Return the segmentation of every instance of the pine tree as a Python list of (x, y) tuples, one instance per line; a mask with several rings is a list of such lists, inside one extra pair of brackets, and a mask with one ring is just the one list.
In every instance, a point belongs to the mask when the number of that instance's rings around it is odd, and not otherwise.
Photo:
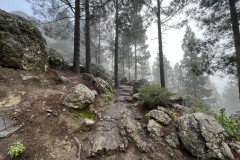
[(183, 41), (182, 48), (184, 52), (184, 57), (182, 61), (181, 60), (181, 64), (184, 70), (183, 74), (183, 78), (185, 85), (184, 92), (185, 94), (193, 96), (199, 99), (205, 100), (204, 99), (205, 97), (209, 97), (211, 94), (211, 90), (207, 88), (205, 86), (209, 78), (208, 76), (196, 73), (195, 69), (199, 64), (199, 54), (198, 45), (199, 41), (195, 36), (190, 27), (188, 26), (185, 33)]
[[(201, 50), (203, 59), (202, 66), (201, 70), (206, 71), (211, 74), (213, 74), (218, 70), (233, 74), (238, 78), (239, 96), (240, 98), (240, 43), (239, 20), (239, 10), (240, 4), (238, 0), (188, 0), (190, 5), (189, 6), (185, 13), (189, 18), (193, 19), (197, 22), (199, 27), (204, 30), (205, 40), (202, 44)], [(181, 1), (186, 1), (184, 0), (178, 0)]]

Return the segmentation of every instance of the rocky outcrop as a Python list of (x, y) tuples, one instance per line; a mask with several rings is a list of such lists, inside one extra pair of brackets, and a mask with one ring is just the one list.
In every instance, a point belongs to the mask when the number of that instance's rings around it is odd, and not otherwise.
[(166, 125), (170, 124), (171, 123), (171, 119), (168, 115), (163, 112), (159, 110), (151, 110), (148, 114), (159, 123)]
[(230, 117), (236, 119), (238, 121), (240, 121), (240, 111), (237, 111), (237, 112), (231, 115)]
[(177, 135), (173, 132), (174, 133), (172, 133), (166, 137), (166, 142), (170, 145), (168, 146), (172, 146), (171, 147), (176, 149), (180, 144), (179, 140)]
[(211, 159), (213, 158), (225, 160), (228, 159), (234, 159), (230, 149), (228, 145), (224, 142), (225, 134), (223, 127), (212, 117), (203, 113), (194, 113), (192, 114), (187, 114), (183, 116), (181, 116), (178, 120), (179, 133), (179, 137), (185, 149), (187, 150), (193, 155), (201, 159)]
[(154, 120), (150, 119), (152, 120), (149, 120), (147, 127), (147, 129), (150, 133), (151, 137), (153, 137), (155, 140), (160, 141), (161, 139), (161, 132), (162, 126)]
[(55, 50), (56, 49), (49, 48), (49, 65), (51, 66), (58, 67), (62, 69), (64, 66), (64, 60), (60, 53)]
[(94, 92), (92, 92), (89, 88), (82, 84), (79, 84), (74, 87), (71, 88), (68, 92), (64, 100), (63, 104), (68, 107), (80, 109), (82, 109), (90, 105), (94, 102), (95, 96)]
[(39, 30), (27, 20), (23, 18), (16, 15), (10, 14), (1, 10), (0, 11), (0, 65), (2, 66), (21, 69), (26, 70), (42, 70), (46, 71), (48, 67), (48, 51), (46, 42)]
[(89, 74), (85, 74), (85, 77), (83, 77), (89, 81), (93, 82), (99, 91), (103, 94), (108, 94), (108, 95), (113, 93), (112, 87), (104, 80), (98, 77), (94, 77), (93, 75)]
[(140, 151), (144, 152), (148, 152), (149, 151), (151, 147), (150, 144), (149, 144), (143, 140), (142, 139), (139, 134), (139, 130), (141, 130), (141, 128), (140, 123), (138, 126), (135, 122), (134, 124), (134, 121), (129, 118), (124, 118), (126, 119), (122, 119), (119, 126), (121, 130), (120, 129), (120, 134), (125, 137), (126, 136), (130, 138), (130, 141), (132, 141)]
[(90, 67), (91, 73), (94, 77), (98, 77), (104, 80), (110, 84), (108, 85), (112, 85), (112, 81), (111, 77), (104, 68), (100, 65), (95, 64), (91, 64)]
[(229, 143), (229, 145), (231, 149), (239, 154), (240, 154), (240, 142), (231, 142), (233, 143)]
[(120, 79), (119, 83), (123, 85), (127, 84), (128, 82), (127, 78), (125, 77), (124, 77)]
[(138, 92), (138, 90), (141, 86), (146, 85), (150, 85), (150, 82), (146, 81), (148, 80), (142, 79), (140, 80), (138, 80), (133, 83), (133, 87), (135, 92)]
[(176, 94), (174, 94), (169, 97), (170, 102), (175, 103), (181, 105), (182, 105), (183, 101), (183, 97)]

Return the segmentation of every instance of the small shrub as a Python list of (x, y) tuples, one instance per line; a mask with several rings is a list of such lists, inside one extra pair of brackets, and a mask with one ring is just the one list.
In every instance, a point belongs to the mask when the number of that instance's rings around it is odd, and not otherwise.
[(172, 113), (175, 121), (176, 120), (178, 119), (177, 113), (175, 112)]
[(22, 143), (20, 142), (22, 141), (18, 141), (14, 143), (13, 142), (13, 146), (10, 146), (9, 149), (8, 153), (6, 154), (10, 155), (11, 159), (14, 158), (15, 158), (23, 152), (26, 148), (27, 147), (24, 147)]
[(223, 108), (221, 109), (220, 109), (218, 114), (214, 114), (213, 116), (215, 117), (225, 130), (227, 134), (229, 139), (236, 140), (240, 141), (240, 121), (237, 121), (233, 118), (231, 118), (227, 116), (224, 108)]
[(112, 101), (114, 98), (114, 93), (111, 93), (107, 94), (103, 94), (103, 98), (104, 97), (106, 101)]
[(145, 85), (139, 88), (139, 100), (143, 102), (144, 102), (145, 105), (150, 108), (153, 108), (160, 104), (165, 103), (169, 100), (169, 96), (172, 94), (168, 92), (167, 89), (161, 87), (160, 85), (156, 84), (152, 84), (150, 85)]
[(148, 113), (145, 115), (148, 120), (150, 120), (151, 116), (151, 115), (152, 114)]

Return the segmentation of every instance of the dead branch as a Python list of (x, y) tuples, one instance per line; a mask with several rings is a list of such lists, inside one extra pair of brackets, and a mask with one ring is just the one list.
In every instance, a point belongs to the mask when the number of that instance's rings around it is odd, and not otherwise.
[(76, 140), (77, 146), (77, 151), (78, 149), (77, 154), (77, 159), (75, 160), (81, 160), (81, 151), (82, 145), (79, 140), (75, 137), (74, 138), (75, 142)]

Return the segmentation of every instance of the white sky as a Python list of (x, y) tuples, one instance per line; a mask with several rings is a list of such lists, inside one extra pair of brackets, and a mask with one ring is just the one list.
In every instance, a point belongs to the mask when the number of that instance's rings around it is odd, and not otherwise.
[[(183, 58), (183, 52), (181, 48), (182, 41), (185, 30), (185, 28), (184, 28), (180, 30), (170, 30), (166, 31), (163, 35), (163, 50), (164, 54), (171, 63), (172, 67)], [(30, 4), (28, 3), (24, 0), (0, 0), (0, 9), (2, 9), (8, 12), (15, 11), (22, 11), (28, 14), (29, 15), (33, 15)], [(155, 59), (158, 52), (157, 25), (153, 24), (147, 31), (148, 40), (147, 41), (149, 48), (150, 53), (151, 53), (150, 63), (151, 67)], [(213, 80), (216, 85), (219, 92), (222, 93), (223, 89), (227, 82), (227, 78), (223, 79), (215, 76), (210, 78)], [(193, 27), (193, 31), (196, 31), (195, 27), (194, 29)]]

